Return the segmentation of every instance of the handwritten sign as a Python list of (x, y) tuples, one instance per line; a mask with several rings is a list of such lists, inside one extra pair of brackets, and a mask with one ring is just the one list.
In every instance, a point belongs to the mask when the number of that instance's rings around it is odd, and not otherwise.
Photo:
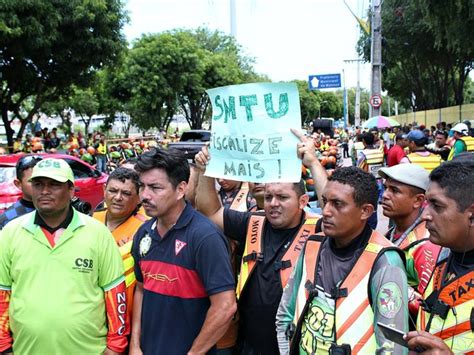
[(296, 146), (298, 139), (290, 132), (290, 128), (301, 128), (301, 117), (297, 85), (293, 83), (258, 83), (229, 86), (212, 89), (207, 91), (212, 104), (212, 135), (209, 148), (211, 159), (206, 169), (206, 175), (213, 177), (235, 180), (266, 183), (271, 182), (298, 182), (301, 177), (301, 161), (297, 156)]

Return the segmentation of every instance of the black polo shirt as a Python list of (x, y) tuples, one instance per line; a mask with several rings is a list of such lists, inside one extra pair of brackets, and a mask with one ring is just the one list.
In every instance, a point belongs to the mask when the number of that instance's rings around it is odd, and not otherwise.
[[(275, 324), (276, 314), (283, 292), (281, 283), (280, 270), (275, 268), (275, 263), (281, 260), (285, 252), (295, 237), (304, 221), (304, 213), (300, 223), (297, 227), (287, 229), (274, 229), (266, 219), (263, 231), (263, 261), (258, 262), (246, 284), (239, 301), (240, 322), (239, 337), (253, 349), (263, 354), (279, 354)], [(224, 232), (226, 236), (245, 244), (248, 223), (252, 212), (241, 212), (224, 209)]]
[(186, 354), (190, 349), (194, 340), (200, 332), (210, 305), (209, 296), (236, 288), (235, 287), (226, 241), (221, 231), (208, 219), (195, 210), (188, 203), (176, 223), (162, 238), (156, 230), (156, 217), (143, 224), (135, 235), (132, 250), (135, 263), (136, 281), (143, 282), (144, 290), (141, 320), (141, 349), (146, 354)]

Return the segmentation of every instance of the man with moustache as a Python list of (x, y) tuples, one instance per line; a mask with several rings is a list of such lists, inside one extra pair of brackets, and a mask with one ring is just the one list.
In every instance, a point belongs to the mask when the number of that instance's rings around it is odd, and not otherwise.
[[(197, 207), (224, 231), (225, 235), (244, 244), (245, 248), (236, 292), (239, 301), (240, 323), (239, 345), (241, 354), (278, 354), (278, 346), (275, 327), (275, 314), (284, 288), (298, 256), (308, 236), (316, 231), (318, 218), (308, 216), (303, 210), (309, 199), (305, 193), (303, 180), (298, 183), (266, 183), (264, 191), (264, 212), (241, 212), (222, 207), (214, 188), (214, 179), (204, 176), (205, 167), (211, 157), (206, 146), (196, 156), (195, 160), (201, 171), (196, 197)], [(291, 130), (302, 141), (298, 145), (298, 154), (314, 176), (318, 176), (316, 190), (320, 189), (326, 181), (326, 174), (315, 155), (314, 144), (300, 133)]]
[(216, 226), (195, 210), (185, 199), (190, 172), (188, 162), (183, 153), (175, 150), (152, 149), (138, 157), (135, 169), (140, 175), (140, 197), (145, 211), (152, 219), (143, 224), (134, 237), (132, 252), (135, 262), (135, 272), (137, 283), (134, 298), (133, 321), (130, 349), (130, 354), (215, 354), (215, 345), (227, 329), (236, 310), (234, 287), (234, 279), (231, 269), (225, 238)]
[(411, 164), (400, 164), (389, 168), (383, 168), (378, 172), (384, 179), (384, 192), (381, 204), (384, 216), (388, 217), (393, 221), (393, 225), (386, 234), (387, 238), (404, 252), (407, 272), (410, 312), (412, 321), (410, 325), (414, 329), (419, 306), (419, 302), (431, 276), (440, 252), (440, 247), (429, 242), (429, 233), (424, 222), (421, 217), (425, 200), (425, 192), (429, 183), (429, 173), (419, 165)]
[(424, 294), (424, 301), (418, 317), (417, 331), (410, 332), (406, 336), (410, 349), (421, 351), (425, 354), (451, 354), (472, 353), (474, 349), (474, 310), (474, 188), (474, 160), (472, 155), (466, 158), (444, 163), (430, 173), (430, 184), (426, 193), (428, 204), (425, 208), (422, 217), (430, 234), (430, 241), (443, 247), (439, 260)]
[(322, 220), (324, 235), (316, 235), (309, 238), (283, 293), (276, 320), (280, 354), (289, 354), (291, 337), (291, 354), (370, 354), (391, 352), (398, 354), (405, 352), (402, 347), (388, 340), (377, 326), (377, 322), (394, 326), (398, 329), (407, 330), (408, 324), (406, 277), (401, 255), (386, 238), (368, 226), (368, 220), (377, 205), (378, 191), (375, 179), (372, 175), (355, 167), (337, 168), (329, 178), (322, 194), (323, 203)]
[(125, 284), (122, 259), (111, 234), (105, 226), (92, 218), (75, 210), (70, 202), (74, 194), (74, 177), (70, 166), (63, 160), (50, 158), (39, 161), (33, 169), (30, 179), (32, 186), (32, 199), (36, 210), (10, 222), (0, 233), (0, 353), (12, 352), (20, 354), (103, 354), (109, 355), (121, 353), (126, 349), (129, 324), (126, 314)]
[(133, 307), (133, 298), (136, 281), (134, 271), (134, 262), (131, 252), (133, 238), (138, 229), (148, 219), (139, 212), (139, 188), (140, 184), (138, 174), (133, 170), (123, 167), (117, 167), (109, 176), (106, 184), (104, 187), (104, 202), (107, 207), (101, 211), (94, 212), (93, 217), (105, 225), (113, 235), (123, 259), (125, 274), (127, 301), (127, 310), (130, 320)]

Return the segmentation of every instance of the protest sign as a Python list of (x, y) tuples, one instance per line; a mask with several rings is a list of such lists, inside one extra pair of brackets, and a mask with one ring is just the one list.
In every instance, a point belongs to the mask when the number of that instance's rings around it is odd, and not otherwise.
[(298, 139), (291, 133), (290, 128), (300, 129), (301, 125), (301, 119), (298, 90), (295, 83), (257, 83), (229, 86), (207, 90), (212, 104), (212, 135), (209, 148), (211, 159), (206, 169), (206, 175), (213, 177), (234, 180), (266, 183), (271, 182), (298, 182), (301, 177), (301, 161), (297, 156), (296, 146)]

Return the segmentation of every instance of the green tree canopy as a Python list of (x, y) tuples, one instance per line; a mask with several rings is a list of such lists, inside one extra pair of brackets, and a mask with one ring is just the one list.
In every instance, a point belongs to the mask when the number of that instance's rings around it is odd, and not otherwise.
[[(87, 0), (47, 0), (37, 1), (15, 0), (0, 1), (0, 72), (1, 76), (0, 95), (1, 111), (9, 146), (13, 143), (13, 131), (10, 123), (16, 116), (22, 123), (20, 134), (44, 102), (57, 98), (73, 83), (79, 86), (87, 84), (95, 70), (114, 60), (125, 44), (121, 31), (126, 19), (124, 12), (122, 1), (114, 0), (91, 1)], [(26, 113), (22, 112), (24, 100), (33, 100), (33, 105)]]

